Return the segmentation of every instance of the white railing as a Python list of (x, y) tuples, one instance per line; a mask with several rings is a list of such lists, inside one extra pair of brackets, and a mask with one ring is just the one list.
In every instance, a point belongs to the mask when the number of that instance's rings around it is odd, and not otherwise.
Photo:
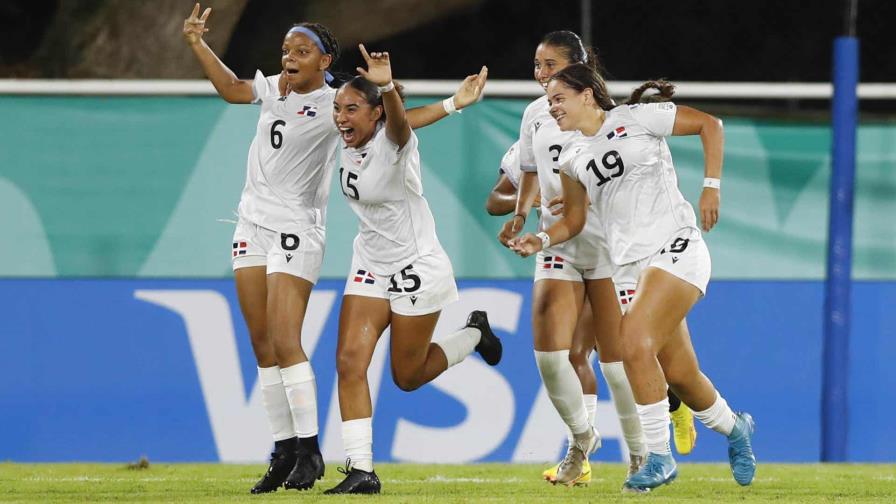
[[(168, 95), (215, 95), (215, 90), (208, 80), (58, 80), (0, 79), (0, 95)], [(831, 83), (708, 82), (689, 81), (676, 82), (676, 96), (683, 98), (728, 99), (830, 99), (833, 88)], [(492, 97), (536, 97), (542, 92), (533, 80), (492, 80), (487, 84), (486, 95)], [(439, 96), (453, 94), (460, 82), (456, 80), (406, 80), (402, 82), (409, 96)], [(859, 98), (865, 100), (896, 100), (896, 83), (863, 83), (858, 86)], [(618, 98), (629, 95), (632, 89), (640, 85), (641, 81), (613, 81), (608, 83), (610, 93)]]

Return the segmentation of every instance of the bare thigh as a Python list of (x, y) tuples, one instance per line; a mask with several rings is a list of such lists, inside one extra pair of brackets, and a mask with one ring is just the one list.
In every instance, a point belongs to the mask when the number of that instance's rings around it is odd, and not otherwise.
[(241, 311), (248, 330), (254, 354), (259, 367), (271, 367), (277, 365), (276, 355), (271, 341), (267, 333), (266, 313), (267, 299), (267, 282), (266, 267), (262, 266), (235, 269), (234, 274), (237, 293)]
[(372, 408), (367, 377), (367, 372), (378, 341), (390, 321), (391, 312), (388, 300), (364, 296), (346, 295), (343, 299), (340, 313), (339, 330), (337, 349), (337, 364), (339, 399), (341, 416), (344, 421), (362, 418), (372, 417)]
[(269, 273), (267, 280), (268, 295), (267, 304), (267, 331), (274, 347), (278, 362), (281, 367), (288, 367), (308, 360), (306, 355), (301, 345), (301, 334), (304, 318), (313, 284), (308, 280), (284, 273)]
[(584, 300), (584, 285), (580, 282), (549, 279), (544, 279), (536, 282), (533, 291), (533, 308), (532, 312), (534, 345), (535, 350), (545, 352), (552, 351), (569, 350), (572, 346), (573, 335), (579, 318)]

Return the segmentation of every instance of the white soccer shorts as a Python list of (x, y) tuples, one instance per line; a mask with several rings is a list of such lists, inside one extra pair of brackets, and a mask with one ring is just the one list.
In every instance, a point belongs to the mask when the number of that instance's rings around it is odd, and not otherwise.
[(325, 231), (323, 227), (316, 226), (297, 232), (277, 232), (240, 219), (234, 233), (232, 249), (232, 264), (234, 270), (247, 267), (265, 266), (267, 274), (282, 272), (316, 283), (319, 276), (324, 253)]

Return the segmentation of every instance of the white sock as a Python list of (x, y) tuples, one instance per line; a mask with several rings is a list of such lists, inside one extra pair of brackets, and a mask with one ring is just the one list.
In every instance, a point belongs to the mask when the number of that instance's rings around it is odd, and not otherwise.
[(261, 385), (263, 402), (274, 442), (291, 438), (296, 436), (289, 404), (283, 384), (279, 366), (264, 368), (258, 367), (258, 374)]
[(449, 335), (441, 337), (433, 342), (442, 348), (448, 363), (448, 368), (464, 360), (467, 356), (473, 352), (475, 347), (480, 341), (481, 334), (479, 329), (472, 327), (467, 327)]
[(716, 399), (712, 406), (703, 411), (694, 411), (694, 415), (708, 428), (727, 436), (732, 432), (736, 421), (736, 417), (724, 398), (716, 390)]
[(614, 403), (626, 443), (630, 454), (639, 455), (645, 455), (645, 440), (641, 422), (630, 385), (622, 362), (612, 362), (608, 363), (600, 362), (600, 368), (611, 392), (611, 396)]
[(281, 375), (292, 415), (296, 435), (302, 439), (318, 435), (318, 425), (315, 377), (310, 362), (306, 361), (281, 369)]
[(595, 426), (595, 420), (597, 405), (597, 394), (583, 394), (583, 400), (585, 405), (588, 421), (590, 425)]
[(569, 360), (569, 350), (548, 352), (535, 351), (536, 362), (549, 397), (558, 413), (574, 435), (587, 432), (590, 427), (581, 389), (581, 384)]
[(342, 422), (342, 430), (343, 444), (347, 457), (350, 461), (352, 467), (364, 471), (369, 472), (373, 471), (372, 456), (372, 417), (358, 419), (345, 421)]
[(670, 445), (670, 436), (669, 427), (670, 419), (668, 398), (666, 396), (663, 400), (656, 403), (645, 405), (638, 404), (637, 408), (641, 421), (646, 440), (647, 448), (648, 452), (660, 454), (671, 454)]

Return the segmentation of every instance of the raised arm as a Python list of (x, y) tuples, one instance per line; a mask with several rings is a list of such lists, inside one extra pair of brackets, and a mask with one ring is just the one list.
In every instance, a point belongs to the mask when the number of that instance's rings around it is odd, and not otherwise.
[(487, 79), (488, 71), (487, 67), (483, 66), (478, 74), (469, 75), (463, 81), (457, 91), (452, 97), (423, 106), (407, 110), (408, 121), (413, 129), (421, 128), (434, 123), (446, 117), (455, 111), (459, 111), (466, 107), (479, 101)]
[(710, 231), (718, 221), (720, 205), (720, 182), (722, 170), (724, 135), (722, 121), (714, 116), (686, 106), (678, 105), (672, 135), (699, 135), (703, 146), (704, 156), (704, 176), (708, 179), (715, 179), (706, 182), (699, 202), (702, 227), (704, 231)]
[[(563, 216), (549, 228), (543, 232), (548, 236), (548, 246), (555, 245), (566, 241), (578, 235), (584, 227), (587, 217), (588, 200), (586, 190), (582, 184), (561, 171), (560, 175), (564, 199)], [(510, 242), (510, 249), (523, 257), (527, 257), (543, 249), (543, 240), (537, 235), (529, 233)]]
[(220, 60), (202, 38), (204, 33), (209, 30), (204, 27), (212, 9), (208, 7), (199, 17), (200, 4), (196, 3), (189, 17), (184, 21), (183, 36), (195, 54), (204, 72), (222, 98), (229, 103), (251, 103), (254, 99), (254, 95), (251, 82), (238, 79), (234, 73)]
[(366, 79), (381, 88), (384, 111), (386, 115), (385, 125), (387, 138), (401, 148), (406, 144), (410, 137), (411, 131), (401, 98), (393, 83), (389, 56), (389, 52), (380, 52), (368, 53), (364, 45), (360, 43), (359, 48), (364, 59), (368, 66), (367, 70), (357, 66), (357, 71)]

